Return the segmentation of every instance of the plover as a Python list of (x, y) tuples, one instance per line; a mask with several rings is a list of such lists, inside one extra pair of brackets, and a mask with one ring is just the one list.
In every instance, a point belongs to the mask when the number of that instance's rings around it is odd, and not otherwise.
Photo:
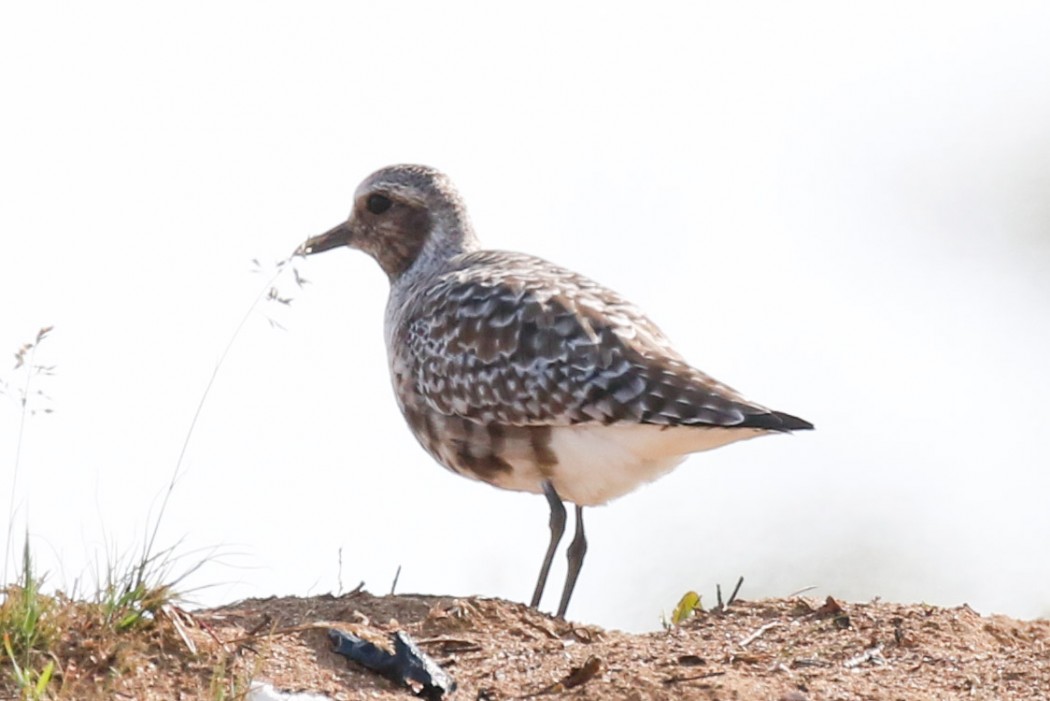
[(399, 408), (417, 440), (437, 462), (458, 474), (505, 489), (544, 494), (550, 506), (550, 538), (530, 605), (537, 608), (567, 519), (563, 499), (575, 505), (576, 529), (567, 551), (568, 571), (556, 615), (564, 617), (587, 549), (582, 508), (603, 504), (663, 475), (691, 454), (755, 436), (814, 428), (804, 419), (763, 407), (688, 364), (653, 322), (621, 296), (583, 276), (534, 256), (481, 248), (461, 197), (444, 173), (420, 165), (396, 165), (374, 172), (357, 188), (350, 218), (329, 231), (306, 241), (298, 251), (309, 255), (345, 245), (371, 254), (389, 278), (390, 290), (384, 318), (391, 381)]

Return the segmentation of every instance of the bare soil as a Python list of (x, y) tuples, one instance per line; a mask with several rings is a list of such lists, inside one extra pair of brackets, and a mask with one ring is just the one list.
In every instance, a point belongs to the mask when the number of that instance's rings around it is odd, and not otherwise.
[(447, 698), (498, 701), (506, 699), (767, 699), (774, 701), (878, 699), (1050, 699), (1050, 620), (1020, 621), (1000, 616), (982, 616), (966, 606), (952, 608), (884, 603), (846, 603), (799, 598), (733, 602), (724, 612), (702, 612), (669, 631), (629, 634), (556, 619), (521, 605), (500, 600), (403, 595), (379, 597), (358, 591), (344, 596), (250, 600), (190, 614), (174, 610), (156, 619), (152, 639), (123, 661), (118, 675), (111, 660), (91, 660), (82, 653), (61, 662), (60, 698), (209, 699), (245, 698), (250, 680), (270, 683), (278, 690), (320, 693), (337, 700), (407, 700), (412, 692), (333, 653), (327, 632), (333, 626), (381, 644), (403, 629), (453, 676), (459, 688)]

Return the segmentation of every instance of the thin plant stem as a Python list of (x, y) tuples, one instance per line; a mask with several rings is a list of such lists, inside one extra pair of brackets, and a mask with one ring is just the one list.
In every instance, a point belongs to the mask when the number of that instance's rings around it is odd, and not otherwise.
[(174, 488), (181, 474), (184, 461), (189, 445), (204, 406), (220, 370), (240, 333), (260, 302), (266, 298), (277, 279), (285, 271), (283, 262), (274, 274), (269, 278), (248, 308), (237, 325), (215, 364), (197, 405), (186, 433), (168, 485), (166, 489), (150, 535), (144, 546), (140, 563), (140, 581), (145, 575), (146, 566), (150, 561), (163, 516)]
[(28, 399), (32, 381), (35, 354), (37, 349), (37, 342), (30, 347), (28, 359), (22, 363), (26, 370), (26, 378), (20, 399), (21, 406), (19, 424), (17, 436), (9, 506), (9, 514), (8, 531), (5, 546), (3, 577), (3, 583), (8, 582), (8, 567), (10, 562), (11, 546), (15, 520), (15, 504), (24, 434), (28, 412)]

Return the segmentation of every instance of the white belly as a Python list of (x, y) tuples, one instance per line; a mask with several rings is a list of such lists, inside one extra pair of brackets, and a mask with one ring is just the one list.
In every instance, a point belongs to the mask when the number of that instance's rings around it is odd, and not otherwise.
[(558, 460), (556, 466), (543, 468), (551, 473), (545, 475), (532, 461), (509, 454), (504, 456), (514, 469), (493, 482), (504, 489), (540, 493), (543, 479), (550, 479), (559, 495), (566, 500), (582, 506), (599, 505), (621, 496), (667, 473), (681, 462), (688, 454), (707, 450), (767, 433), (759, 429), (674, 427), (666, 428), (644, 424), (588, 425), (552, 427), (550, 448)]

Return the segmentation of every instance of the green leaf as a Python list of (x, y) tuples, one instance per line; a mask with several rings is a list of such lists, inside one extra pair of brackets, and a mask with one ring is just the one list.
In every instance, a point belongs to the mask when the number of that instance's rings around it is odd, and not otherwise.
[(703, 611), (700, 599), (702, 598), (694, 591), (688, 591), (680, 600), (673, 611), (671, 619), (672, 625), (679, 625), (693, 614), (695, 610)]
[(47, 663), (47, 664), (39, 676), (39, 678), (35, 687), (35, 698), (42, 698), (51, 679), (54, 671), (55, 665), (53, 659)]

